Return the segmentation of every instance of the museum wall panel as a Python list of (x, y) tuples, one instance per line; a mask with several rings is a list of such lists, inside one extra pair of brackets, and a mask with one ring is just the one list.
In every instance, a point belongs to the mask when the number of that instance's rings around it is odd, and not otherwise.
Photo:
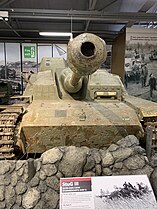
[(152, 81), (153, 81), (152, 77), (150, 80), (151, 75), (153, 75), (155, 81), (157, 78), (157, 30), (155, 29), (143, 28), (127, 28), (126, 31), (126, 37), (125, 58), (125, 70), (126, 78), (127, 90), (129, 94), (157, 102), (157, 92), (155, 91), (156, 87), (156, 85), (152, 86)]
[(123, 82), (124, 76), (124, 64), (125, 48), (125, 32), (121, 34), (113, 41), (112, 50), (112, 59), (111, 72), (120, 76)]

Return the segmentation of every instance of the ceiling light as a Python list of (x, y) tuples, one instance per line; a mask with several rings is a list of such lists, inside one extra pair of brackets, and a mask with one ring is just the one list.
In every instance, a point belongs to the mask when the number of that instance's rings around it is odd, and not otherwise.
[(68, 37), (72, 38), (72, 33), (62, 32), (39, 32), (39, 35), (44, 36), (58, 37)]
[(0, 20), (4, 19), (3, 18), (7, 21), (8, 21), (7, 17), (8, 19), (8, 11), (0, 11)]

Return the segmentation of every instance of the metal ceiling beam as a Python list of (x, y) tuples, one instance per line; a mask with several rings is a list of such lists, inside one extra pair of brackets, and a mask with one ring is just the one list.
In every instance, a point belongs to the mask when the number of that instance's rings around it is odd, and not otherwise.
[[(13, 40), (29, 40), (27, 39), (32, 40), (39, 40), (44, 41), (48, 40), (52, 42), (52, 41), (56, 41), (56, 40), (60, 41), (64, 41), (67, 40), (68, 42), (68, 39), (63, 38), (65, 39), (58, 38), (58, 40), (55, 36), (54, 38), (50, 37), (49, 38), (47, 37), (42, 38), (38, 37), (26, 37), (28, 36), (18, 37), (19, 38), (15, 37), (5, 36), (6, 37), (0, 35), (0, 40), (10, 40), (8, 41)], [(105, 39), (105, 41), (111, 39), (109, 40), (113, 40), (116, 36), (117, 35), (108, 36), (101, 34), (96, 34), (99, 36)], [(78, 34), (75, 35), (81, 34), (80, 33), (79, 31)]]
[(15, 0), (4, 0), (0, 3), (0, 7), (5, 7), (9, 4), (13, 3)]
[[(24, 24), (29, 24), (29, 26), (33, 24), (37, 24), (35, 25), (38, 26), (45, 28), (48, 25), (53, 27), (54, 26), (59, 26), (61, 25), (66, 26), (64, 25), (69, 26), (70, 22), (71, 21), (66, 20), (68, 21), (63, 21), (59, 20), (61, 21), (56, 20), (56, 22), (54, 19), (53, 24), (52, 26), (52, 20), (50, 21), (47, 20), (45, 23), (45, 19), (41, 20), (43, 19), (18, 19), (20, 25), (21, 23), (24, 27), (26, 25)], [(110, 22), (105, 22), (105, 25), (113, 25), (111, 24), (118, 25), (123, 25), (127, 22), (125, 21), (119, 21), (115, 23), (115, 21), (108, 21)], [(98, 25), (103, 26), (104, 24), (104, 22), (102, 21), (96, 22), (96, 21), (91, 24), (93, 25)], [(74, 25), (78, 26), (82, 25), (82, 21), (76, 21), (78, 22), (74, 22)], [(12, 23), (13, 23), (15, 22), (16, 24), (16, 20), (12, 19)], [(37, 25), (40, 23), (44, 23), (44, 25)]]
[[(99, 34), (100, 36), (100, 34), (104, 36), (108, 36), (111, 37), (119, 34), (119, 31), (111, 31), (113, 32), (108, 31), (104, 31), (100, 30), (101, 31), (94, 31), (96, 30), (92, 31), (94, 30), (89, 30), (88, 32), (96, 34)], [(76, 31), (72, 32), (75, 34), (76, 33), (80, 33), (78, 34), (83, 33), (85, 32), (82, 30), (78, 30), (80, 31)]]
[(89, 2), (87, 10), (92, 7), (92, 4), (93, 0), (89, 0)]
[[(94, 10), (95, 6), (97, 2), (97, 0), (90, 0), (89, 9), (90, 10)], [(85, 31), (87, 31), (90, 23), (90, 20), (86, 21)]]
[[(33, 32), (36, 33), (34, 32), (39, 33), (39, 30), (31, 29), (16, 29), (16, 32)], [(10, 27), (10, 29), (3, 28), (0, 28), (0, 32), (2, 32), (7, 31), (5, 32), (13, 31)]]
[[(153, 7), (156, 2), (156, 0), (147, 0), (144, 5), (140, 8), (138, 12), (142, 12), (145, 13), (152, 7)], [(126, 27), (130, 27), (134, 25), (136, 21), (129, 21), (126, 25)]]
[(21, 37), (19, 33), (6, 21), (4, 20), (6, 19), (2, 19), (2, 20), (11, 30), (12, 31), (19, 37)]
[[(19, 27), (20, 29), (20, 25), (18, 19), (15, 19), (15, 21), (18, 29)], [(16, 31), (17, 31), (17, 30), (16, 29)]]
[(7, 2), (9, 1), (7, 0), (2, 0), (4, 1), (0, 2), (0, 6), (1, 6)]
[(155, 0), (147, 0), (144, 5), (143, 5), (139, 11), (142, 12), (147, 12), (150, 8), (154, 6), (154, 5), (157, 1)]
[(103, 7), (102, 7), (97, 10), (101, 11), (105, 9), (111, 5), (118, 1), (119, 0), (113, 0), (113, 1), (108, 3), (108, 4)]
[(116, 13), (96, 11), (89, 11), (61, 10), (43, 10), (35, 9), (31, 10), (27, 9), (12, 9), (12, 11), (9, 11), (9, 16), (10, 18), (29, 19), (44, 19), (55, 20), (53, 19), (60, 20), (71, 20), (71, 16), (73, 20), (80, 20), (85, 21), (83, 20), (101, 21), (105, 22), (112, 21), (138, 21), (157, 21), (157, 13), (150, 13), (136, 12), (138, 13), (130, 12), (124, 12)]
[[(111, 31), (103, 30), (99, 30), (93, 31), (95, 30), (90, 30), (89, 32), (97, 34), (108, 35), (112, 35), (110, 36), (114, 35), (118, 35), (119, 31)], [(35, 33), (39, 33), (39, 30), (31, 29), (16, 29), (16, 32), (24, 32), (28, 33), (31, 32)], [(8, 32), (13, 31), (10, 27), (10, 29), (3, 28), (0, 28), (0, 32)], [(74, 30), (73, 33), (74, 34), (78, 33), (82, 33), (85, 31), (83, 30), (77, 30), (79, 31)]]

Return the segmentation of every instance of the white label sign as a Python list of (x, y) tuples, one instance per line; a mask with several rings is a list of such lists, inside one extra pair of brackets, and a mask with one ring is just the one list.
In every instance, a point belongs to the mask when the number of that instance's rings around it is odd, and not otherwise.
[(146, 175), (131, 175), (129, 176), (109, 176), (97, 177), (63, 178), (60, 181), (60, 209), (121, 209), (119, 208), (128, 209), (135, 209), (146, 209), (150, 208), (153, 209), (157, 209), (157, 205), (155, 197), (152, 189), (148, 179)]

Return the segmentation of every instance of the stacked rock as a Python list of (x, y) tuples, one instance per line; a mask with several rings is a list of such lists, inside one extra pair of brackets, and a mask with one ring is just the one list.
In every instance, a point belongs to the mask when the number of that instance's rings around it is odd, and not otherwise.
[(109, 148), (97, 149), (90, 149), (86, 147), (77, 147), (73, 146), (67, 147), (56, 147), (43, 153), (39, 159), (33, 159), (18, 161), (0, 161), (0, 208), (13, 209), (28, 209), (32, 208), (37, 209), (59, 209), (59, 182), (60, 178), (69, 177), (105, 176), (118, 175), (146, 174), (149, 178), (152, 173), (153, 169), (148, 160), (144, 149), (140, 146), (137, 137), (130, 135), (111, 145)]

